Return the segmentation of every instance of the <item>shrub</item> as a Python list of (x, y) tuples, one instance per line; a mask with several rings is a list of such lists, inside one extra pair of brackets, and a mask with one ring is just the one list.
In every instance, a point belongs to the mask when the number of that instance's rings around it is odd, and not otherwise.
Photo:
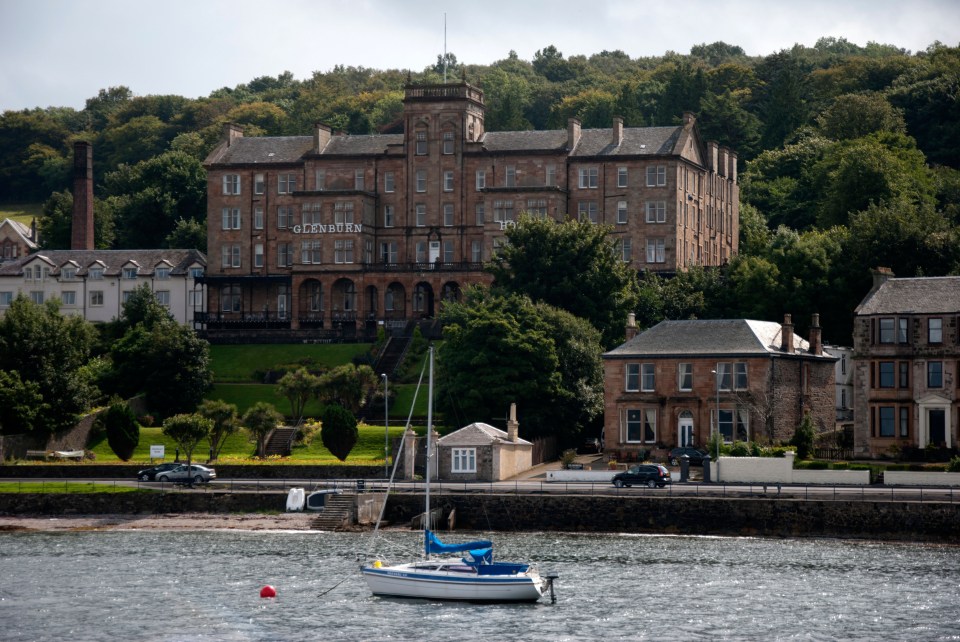
[(733, 457), (746, 457), (751, 456), (751, 452), (748, 444), (744, 442), (739, 441), (735, 441), (730, 448), (729, 455)]
[(297, 432), (296, 441), (298, 445), (305, 446), (309, 446), (312, 442), (314, 438), (321, 428), (321, 423), (316, 421), (306, 421), (299, 429)]
[(790, 443), (797, 448), (797, 457), (800, 459), (806, 459), (811, 456), (814, 444), (815, 436), (813, 421), (809, 413), (806, 413), (802, 421), (797, 427)]
[(573, 449), (567, 449), (562, 452), (560, 460), (562, 465), (563, 469), (567, 469), (569, 465), (573, 462), (576, 457), (576, 451)]
[(948, 464), (947, 469), (948, 472), (960, 472), (960, 456), (956, 456), (951, 459)]
[(344, 407), (334, 403), (327, 406), (322, 415), (321, 439), (326, 448), (341, 461), (345, 460), (357, 442), (359, 435), (356, 419), (352, 413)]
[(123, 461), (127, 461), (132, 457), (139, 442), (139, 427), (134, 413), (125, 402), (113, 402), (103, 414), (103, 421), (108, 443), (115, 454)]
[(811, 461), (805, 462), (803, 467), (810, 470), (826, 470), (830, 468), (830, 463), (826, 461), (818, 460)]

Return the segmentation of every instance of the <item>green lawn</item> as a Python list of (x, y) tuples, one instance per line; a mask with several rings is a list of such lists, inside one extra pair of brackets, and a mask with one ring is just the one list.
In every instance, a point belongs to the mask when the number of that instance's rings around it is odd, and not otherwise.
[[(318, 430), (309, 446), (295, 446), (291, 457), (269, 463), (326, 464), (374, 465), (383, 463), (384, 443), (384, 427), (360, 424), (358, 441), (345, 462), (341, 462), (324, 447)], [(130, 463), (149, 463), (150, 445), (165, 445), (165, 459), (171, 460), (175, 457), (176, 444), (164, 435), (159, 427), (143, 427), (140, 433), (140, 440)], [(219, 461), (223, 463), (253, 463), (251, 459), (256, 446), (244, 431), (230, 437), (222, 449)], [(88, 447), (96, 454), (96, 463), (111, 463), (120, 461), (110, 448), (104, 437), (93, 443)], [(209, 453), (209, 444), (203, 441), (194, 452), (193, 457), (195, 461), (206, 461)], [(390, 425), (391, 440), (402, 435), (403, 425)], [(418, 432), (423, 432), (423, 427), (419, 427)]]
[(0, 493), (45, 493), (49, 494), (112, 493), (149, 492), (134, 487), (118, 486), (107, 483), (80, 482), (65, 480), (63, 481), (24, 482), (0, 482)]
[[(217, 383), (211, 391), (206, 394), (206, 399), (218, 399), (236, 405), (241, 416), (253, 405), (262, 401), (273, 405), (281, 414), (288, 416), (290, 412), (290, 404), (286, 397), (277, 394), (275, 385), (263, 384)], [(390, 387), (396, 396), (391, 402), (389, 414), (391, 421), (405, 421), (409, 414), (411, 404), (416, 388), (416, 384), (400, 384)], [(423, 386), (416, 399), (415, 417), (424, 417), (427, 411), (426, 386)], [(305, 416), (315, 418), (321, 416), (322, 404), (314, 398), (306, 405)], [(377, 422), (382, 422), (382, 405), (380, 410), (374, 412), (370, 419)]]
[(212, 368), (216, 382), (250, 382), (257, 381), (255, 373), (262, 373), (277, 366), (295, 364), (314, 364), (330, 368), (350, 362), (356, 356), (364, 356), (370, 354), (371, 344), (367, 343), (355, 344), (265, 344), (243, 345), (211, 345), (210, 349)]

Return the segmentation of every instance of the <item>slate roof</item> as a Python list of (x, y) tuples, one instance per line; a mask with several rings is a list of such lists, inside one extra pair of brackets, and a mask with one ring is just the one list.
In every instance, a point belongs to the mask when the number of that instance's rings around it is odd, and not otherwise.
[(254, 164), (289, 164), (299, 162), (303, 156), (312, 150), (314, 142), (313, 136), (284, 136), (280, 137), (241, 137), (236, 139), (228, 146), (221, 146), (205, 160), (207, 164), (229, 164), (233, 165)]
[(858, 316), (885, 314), (954, 314), (960, 312), (960, 276), (946, 277), (898, 278), (891, 278), (882, 283), (878, 289), (870, 291), (855, 311)]
[(20, 237), (24, 244), (30, 249), (35, 249), (39, 246), (30, 238), (32, 232), (30, 226), (27, 225), (13, 219), (7, 218), (0, 222), (0, 227), (7, 225), (13, 230), (16, 235)]
[[(682, 131), (680, 126), (665, 127), (624, 128), (620, 145), (612, 145), (612, 128), (582, 130), (580, 142), (569, 155), (573, 157), (659, 155), (672, 154)], [(219, 147), (207, 160), (206, 164), (244, 165), (291, 164), (299, 162), (313, 151), (313, 136), (287, 136), (283, 137), (239, 137), (228, 146)], [(490, 153), (547, 151), (567, 153), (567, 130), (486, 132), (480, 141), (483, 150)], [(372, 156), (385, 154), (389, 146), (403, 145), (404, 134), (375, 134), (371, 135), (334, 135), (319, 156), (346, 155)]]
[(17, 276), (22, 274), (24, 265), (33, 261), (42, 261), (51, 266), (51, 275), (57, 275), (61, 267), (70, 262), (78, 267), (77, 276), (84, 276), (91, 265), (98, 264), (104, 266), (104, 277), (120, 276), (125, 265), (136, 264), (139, 268), (139, 275), (144, 276), (152, 275), (155, 268), (163, 263), (171, 266), (171, 276), (185, 275), (189, 267), (197, 263), (206, 267), (206, 256), (198, 250), (170, 249), (152, 249), (150, 250), (42, 250), (3, 264), (0, 268), (0, 276)]
[[(780, 350), (782, 326), (778, 323), (743, 319), (725, 319), (721, 320), (693, 320), (663, 321), (603, 355), (606, 358), (727, 356), (765, 356), (786, 354)], [(794, 333), (794, 354), (814, 357), (809, 350), (809, 343)], [(831, 355), (823, 355), (819, 358), (832, 359)]]
[(504, 443), (531, 444), (531, 442), (518, 438), (517, 442), (511, 442), (508, 438), (508, 433), (483, 422), (476, 422), (466, 426), (443, 437), (438, 440), (438, 445), (447, 446), (482, 446), (500, 442)]

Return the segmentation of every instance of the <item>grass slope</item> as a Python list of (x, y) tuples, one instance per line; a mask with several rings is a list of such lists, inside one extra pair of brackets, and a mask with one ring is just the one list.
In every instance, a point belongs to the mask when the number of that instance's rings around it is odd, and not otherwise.
[(210, 349), (212, 368), (217, 383), (233, 382), (233, 383), (257, 381), (256, 373), (262, 373), (278, 366), (294, 364), (315, 365), (331, 368), (350, 362), (357, 356), (367, 356), (370, 352), (371, 344), (365, 343), (356, 344), (265, 344), (243, 345), (211, 345)]

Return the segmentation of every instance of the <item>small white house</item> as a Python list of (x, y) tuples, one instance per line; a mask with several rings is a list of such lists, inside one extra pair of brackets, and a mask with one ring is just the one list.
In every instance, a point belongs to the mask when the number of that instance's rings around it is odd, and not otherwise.
[(511, 417), (508, 423), (508, 430), (504, 431), (482, 422), (475, 422), (441, 438), (437, 441), (438, 478), (445, 481), (498, 481), (511, 478), (531, 468), (533, 443), (519, 438), (516, 418), (515, 405), (511, 405)]

